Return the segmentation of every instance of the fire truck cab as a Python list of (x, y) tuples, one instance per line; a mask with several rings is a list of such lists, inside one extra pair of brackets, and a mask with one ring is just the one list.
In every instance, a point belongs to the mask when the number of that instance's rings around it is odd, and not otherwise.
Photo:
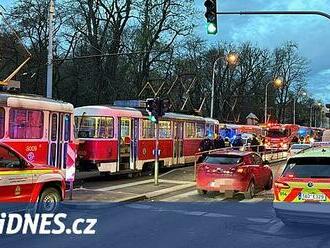
[(290, 145), (295, 138), (298, 138), (298, 133), (299, 127), (298, 125), (288, 124), (268, 124), (266, 129), (265, 144), (266, 149), (273, 149), (288, 150), (290, 146)]
[(58, 206), (59, 202), (63, 200), (65, 196), (65, 177), (61, 170), (50, 166), (35, 164), (30, 162), (21, 154), (6, 144), (0, 143), (0, 201), (1, 209), (7, 209), (11, 211), (23, 210), (36, 208), (41, 212), (54, 212)]

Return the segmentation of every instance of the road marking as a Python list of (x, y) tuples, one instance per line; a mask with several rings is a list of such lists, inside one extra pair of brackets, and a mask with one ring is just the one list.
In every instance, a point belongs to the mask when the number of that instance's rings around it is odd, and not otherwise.
[(154, 179), (150, 179), (146, 180), (135, 182), (123, 184), (107, 187), (95, 189), (95, 191), (109, 191), (119, 189), (135, 186), (140, 185), (146, 184), (154, 182)]
[(238, 202), (245, 203), (255, 203), (260, 202), (264, 200), (263, 198), (254, 198), (250, 199), (244, 199)]
[(191, 191), (177, 195), (166, 198), (161, 200), (161, 201), (165, 201), (169, 202), (170, 201), (172, 202), (177, 201), (184, 198), (191, 196), (198, 195), (198, 194), (197, 190), (192, 190), (194, 191)]
[(189, 184), (193, 182), (191, 181), (184, 181), (174, 180), (160, 179), (159, 182), (167, 183), (178, 184)]
[(231, 218), (235, 216), (231, 215), (223, 214), (215, 213), (208, 213), (204, 215), (205, 217), (220, 218)]
[(250, 221), (258, 223), (270, 223), (272, 219), (262, 218), (245, 218), (249, 221)]

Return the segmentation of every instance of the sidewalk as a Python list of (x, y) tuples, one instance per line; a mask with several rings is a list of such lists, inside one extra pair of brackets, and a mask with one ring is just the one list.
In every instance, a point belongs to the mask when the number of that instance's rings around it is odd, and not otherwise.
[(87, 205), (93, 202), (102, 203), (114, 203), (135, 201), (148, 199), (159, 196), (186, 189), (195, 187), (193, 168), (189, 167), (184, 168), (180, 168), (172, 170), (159, 176), (159, 185), (155, 186), (153, 179), (149, 179), (140, 181), (133, 181), (128, 183), (93, 189), (81, 187), (73, 190), (73, 195), (72, 200), (69, 200), (69, 191), (67, 191), (65, 204), (75, 204), (85, 202)]

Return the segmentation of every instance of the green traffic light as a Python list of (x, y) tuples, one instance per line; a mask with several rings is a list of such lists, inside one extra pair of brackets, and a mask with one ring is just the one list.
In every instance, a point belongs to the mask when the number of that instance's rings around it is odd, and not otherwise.
[(217, 32), (217, 28), (216, 24), (212, 22), (208, 22), (207, 25), (207, 33), (210, 34), (216, 34)]
[(157, 121), (155, 117), (156, 116), (149, 115), (148, 119), (153, 122), (156, 123)]

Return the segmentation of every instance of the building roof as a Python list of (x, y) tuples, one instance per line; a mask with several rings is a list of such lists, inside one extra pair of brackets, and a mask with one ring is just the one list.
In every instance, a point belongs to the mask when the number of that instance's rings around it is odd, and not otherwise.
[(248, 119), (252, 119), (259, 120), (259, 119), (255, 114), (251, 113), (245, 118)]

